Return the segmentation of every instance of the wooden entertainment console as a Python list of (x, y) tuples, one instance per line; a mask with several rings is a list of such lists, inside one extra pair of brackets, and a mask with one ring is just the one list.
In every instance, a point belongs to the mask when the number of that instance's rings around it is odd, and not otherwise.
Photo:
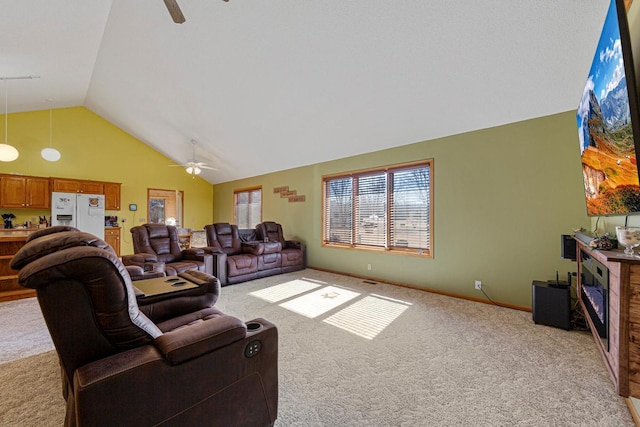
[[(578, 300), (594, 337), (595, 343), (601, 354), (614, 383), (617, 393), (622, 396), (640, 398), (640, 258), (633, 258), (625, 256), (621, 250), (608, 251), (594, 250), (581, 241), (576, 239), (578, 247), (578, 279), (577, 292)], [(608, 299), (609, 339), (608, 350), (601, 340), (580, 296), (581, 292), (583, 268), (580, 255), (581, 251), (603, 264), (608, 270), (609, 295)]]

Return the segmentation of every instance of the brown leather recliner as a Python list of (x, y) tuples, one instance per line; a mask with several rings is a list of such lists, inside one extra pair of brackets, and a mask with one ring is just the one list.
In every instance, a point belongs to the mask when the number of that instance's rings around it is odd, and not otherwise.
[(256, 226), (257, 239), (262, 240), (266, 239), (271, 242), (280, 242), (282, 246), (282, 272), (287, 272), (299, 270), (306, 267), (306, 246), (297, 240), (285, 240), (281, 224), (270, 221), (265, 221)]
[(180, 249), (176, 227), (162, 224), (145, 224), (140, 226), (133, 226), (131, 230), (133, 241), (134, 255), (126, 255), (122, 257), (125, 265), (137, 265), (147, 270), (155, 264), (164, 264), (161, 268), (165, 269), (167, 275), (171, 276), (189, 270), (198, 270), (213, 275), (213, 257), (200, 248)]
[(12, 259), (11, 267), (19, 270), (19, 284), (37, 290), (37, 297), (61, 364), (67, 404), (66, 426), (161, 425), (226, 426), (234, 425), (267, 426), (275, 422), (277, 411), (277, 328), (267, 320), (257, 319), (245, 323), (212, 307), (220, 288), (218, 280), (205, 273), (193, 271), (191, 280), (202, 282), (214, 296), (209, 298), (175, 298), (179, 302), (170, 310), (171, 297), (164, 297), (164, 307), (144, 312), (137, 302), (134, 288), (125, 268), (113, 251), (105, 242), (89, 233), (62, 231), (33, 239), (25, 244)]
[[(126, 268), (129, 275), (132, 281), (155, 278), (165, 276), (164, 268), (160, 268), (161, 271), (155, 270), (149, 264), (144, 268), (138, 265), (127, 265)], [(79, 232), (80, 230), (71, 226), (65, 226), (59, 225), (40, 229), (28, 235), (25, 244), (37, 238), (56, 233), (70, 231)]]
[(217, 223), (204, 226), (208, 246), (204, 249), (213, 255), (213, 273), (221, 282), (223, 286), (230, 284), (254, 279), (258, 277), (258, 257), (254, 254), (248, 252), (244, 252), (237, 225), (233, 225), (228, 223)]

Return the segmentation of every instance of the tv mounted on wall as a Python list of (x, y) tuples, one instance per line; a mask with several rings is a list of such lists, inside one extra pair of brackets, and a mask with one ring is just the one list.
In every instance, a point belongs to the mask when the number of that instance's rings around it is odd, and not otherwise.
[(588, 216), (613, 215), (627, 215), (640, 212), (640, 186), (636, 153), (640, 153), (640, 113), (638, 106), (637, 84), (633, 64), (631, 40), (627, 18), (626, 9), (632, 7), (632, 2), (628, 0), (612, 0), (608, 10), (603, 28), (577, 114), (577, 122)]

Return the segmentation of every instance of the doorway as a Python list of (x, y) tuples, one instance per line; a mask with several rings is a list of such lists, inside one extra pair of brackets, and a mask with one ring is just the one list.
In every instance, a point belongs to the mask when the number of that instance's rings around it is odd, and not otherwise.
[(183, 227), (183, 191), (177, 190), (148, 189), (148, 222), (151, 223), (173, 225), (179, 228)]

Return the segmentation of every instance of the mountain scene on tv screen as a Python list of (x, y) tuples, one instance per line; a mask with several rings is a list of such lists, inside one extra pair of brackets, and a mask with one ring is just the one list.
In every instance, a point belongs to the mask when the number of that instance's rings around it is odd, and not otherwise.
[(577, 115), (585, 193), (587, 202), (587, 213), (592, 216), (640, 212), (640, 189), (627, 86), (614, 1), (613, 10), (610, 8), (578, 111)]

